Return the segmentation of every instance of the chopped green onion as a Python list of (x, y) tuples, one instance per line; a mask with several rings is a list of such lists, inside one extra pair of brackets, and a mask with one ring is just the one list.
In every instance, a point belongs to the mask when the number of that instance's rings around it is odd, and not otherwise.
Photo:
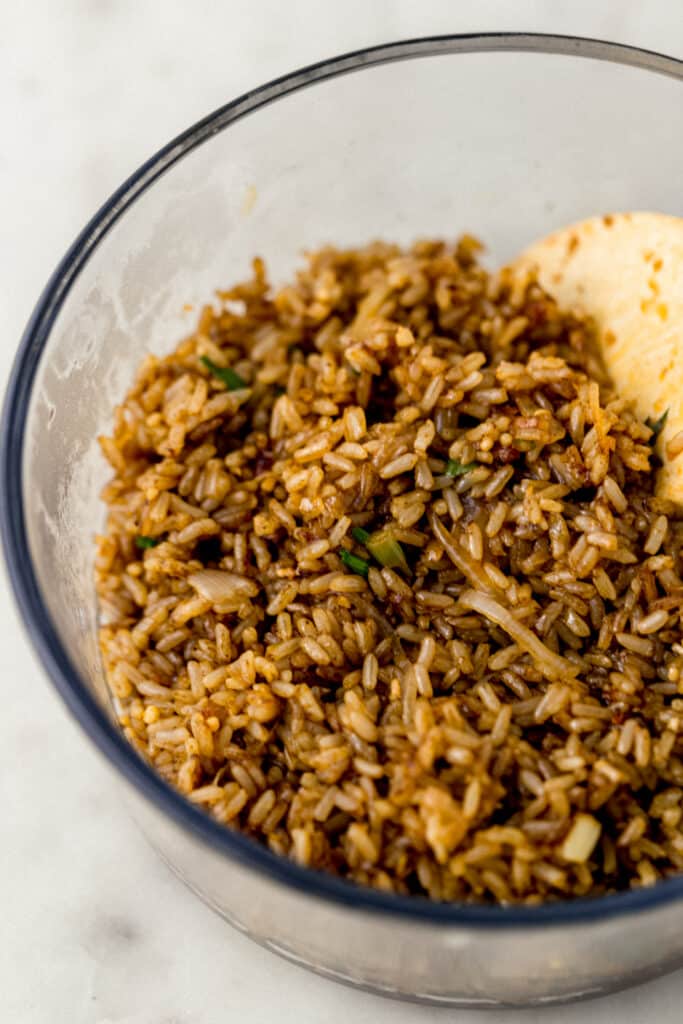
[(408, 565), (402, 547), (389, 528), (385, 528), (374, 533), (369, 537), (366, 543), (367, 549), (380, 564), (387, 568), (400, 568), (409, 572)]
[(465, 464), (453, 459), (449, 459), (446, 468), (446, 475), (453, 478), (466, 474), (476, 467), (477, 463), (474, 462)]
[(216, 377), (223, 383), (228, 390), (236, 390), (244, 388), (248, 386), (245, 380), (230, 367), (221, 367), (216, 364), (207, 356), (202, 356), (199, 361)]
[(653, 431), (653, 437), (650, 442), (653, 443), (661, 432), (665, 425), (669, 414), (669, 409), (666, 409), (662, 415), (654, 422), (649, 416), (645, 421), (646, 425)]
[(155, 538), (143, 535), (137, 535), (135, 538), (135, 543), (138, 548), (143, 549), (147, 549), (155, 547), (160, 542), (161, 538)]
[(360, 544), (364, 545), (377, 561), (386, 568), (400, 568), (409, 572), (409, 567), (402, 548), (389, 526), (371, 533), (360, 527), (354, 527), (351, 532), (355, 540)]
[(354, 555), (346, 549), (342, 548), (339, 553), (340, 558), (344, 565), (352, 571), (364, 577), (368, 576), (369, 564), (366, 560)]

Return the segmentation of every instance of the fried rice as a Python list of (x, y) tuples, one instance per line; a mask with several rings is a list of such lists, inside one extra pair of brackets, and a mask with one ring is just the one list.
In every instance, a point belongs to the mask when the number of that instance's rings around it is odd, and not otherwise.
[(683, 663), (680, 511), (655, 495), (654, 424), (645, 424), (613, 390), (601, 364), (591, 324), (557, 306), (531, 277), (488, 273), (478, 262), (478, 244), (467, 236), (454, 245), (439, 241), (313, 252), (293, 282), (274, 292), (258, 259), (251, 279), (222, 293), (201, 313), (195, 332), (165, 358), (146, 357), (101, 446), (114, 474), (103, 495), (109, 515), (95, 558), (103, 661), (125, 736), (170, 784), (226, 826), (239, 829), (283, 856), (381, 889), (445, 900), (531, 903), (648, 885), (683, 868)]

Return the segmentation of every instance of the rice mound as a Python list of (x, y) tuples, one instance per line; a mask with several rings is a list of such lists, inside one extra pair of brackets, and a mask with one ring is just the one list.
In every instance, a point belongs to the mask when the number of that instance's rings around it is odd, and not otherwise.
[(126, 737), (166, 780), (225, 825), (238, 828), (284, 856), (380, 889), (446, 900), (532, 903), (650, 884), (682, 869), (683, 689), (681, 518), (677, 506), (654, 495), (656, 425), (647, 425), (614, 391), (598, 357), (592, 324), (557, 306), (530, 275), (488, 274), (477, 262), (478, 243), (467, 236), (454, 245), (439, 241), (313, 252), (292, 283), (273, 293), (258, 259), (251, 280), (223, 292), (202, 312), (195, 332), (165, 358), (146, 357), (101, 446), (115, 474), (103, 493), (109, 516), (95, 559), (103, 660)]

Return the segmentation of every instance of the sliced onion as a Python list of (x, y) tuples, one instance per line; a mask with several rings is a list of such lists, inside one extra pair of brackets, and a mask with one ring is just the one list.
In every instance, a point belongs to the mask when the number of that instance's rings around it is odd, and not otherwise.
[(580, 813), (575, 816), (573, 824), (562, 845), (561, 854), (565, 860), (575, 863), (585, 863), (591, 855), (600, 836), (602, 826), (596, 818), (589, 814)]
[(434, 535), (455, 565), (463, 574), (470, 584), (479, 591), (498, 599), (503, 598), (503, 594), (491, 581), (484, 569), (482, 564), (476, 560), (460, 545), (446, 528), (436, 513), (431, 513), (430, 522)]
[(191, 586), (203, 597), (215, 604), (238, 601), (239, 603), (245, 599), (254, 597), (259, 593), (260, 587), (255, 581), (240, 575), (220, 570), (205, 569), (190, 575), (187, 579)]
[(463, 608), (477, 612), (503, 629), (517, 644), (520, 648), (530, 654), (539, 670), (544, 676), (552, 681), (560, 681), (576, 678), (579, 668), (568, 660), (552, 651), (528, 628), (520, 623), (509, 611), (489, 595), (475, 590), (468, 590), (459, 596), (459, 603)]
[(454, 439), (456, 435), (459, 415), (457, 406), (445, 407), (438, 407), (434, 415), (434, 420), (436, 431), (441, 437), (450, 442)]

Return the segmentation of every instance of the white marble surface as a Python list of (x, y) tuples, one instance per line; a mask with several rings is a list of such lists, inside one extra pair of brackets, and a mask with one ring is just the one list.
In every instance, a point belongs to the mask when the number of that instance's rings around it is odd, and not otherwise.
[[(0, 573), (0, 679), (5, 690), (21, 697), (3, 700), (0, 718), (0, 1021), (11, 1024), (220, 1024), (247, 1016), (253, 1024), (272, 1021), (335, 1024), (357, 1016), (377, 1022), (474, 1021), (545, 1024), (672, 1022), (681, 1020), (683, 972), (613, 998), (581, 1006), (503, 1013), (452, 1013), (390, 1003), (324, 982), (255, 947), (216, 918), (172, 877), (137, 833), (122, 807), (110, 771), (65, 712), (36, 665)], [(679, 0), (536, 0), (457, 0), (343, 0), (222, 0), (79, 0), (0, 0), (0, 309), (0, 390), (4, 385), (19, 333), (50, 270), (90, 213), (139, 162), (186, 125), (248, 87), (300, 65), (351, 48), (419, 34), (511, 28), (573, 32), (643, 45), (683, 57), (683, 13)]]

